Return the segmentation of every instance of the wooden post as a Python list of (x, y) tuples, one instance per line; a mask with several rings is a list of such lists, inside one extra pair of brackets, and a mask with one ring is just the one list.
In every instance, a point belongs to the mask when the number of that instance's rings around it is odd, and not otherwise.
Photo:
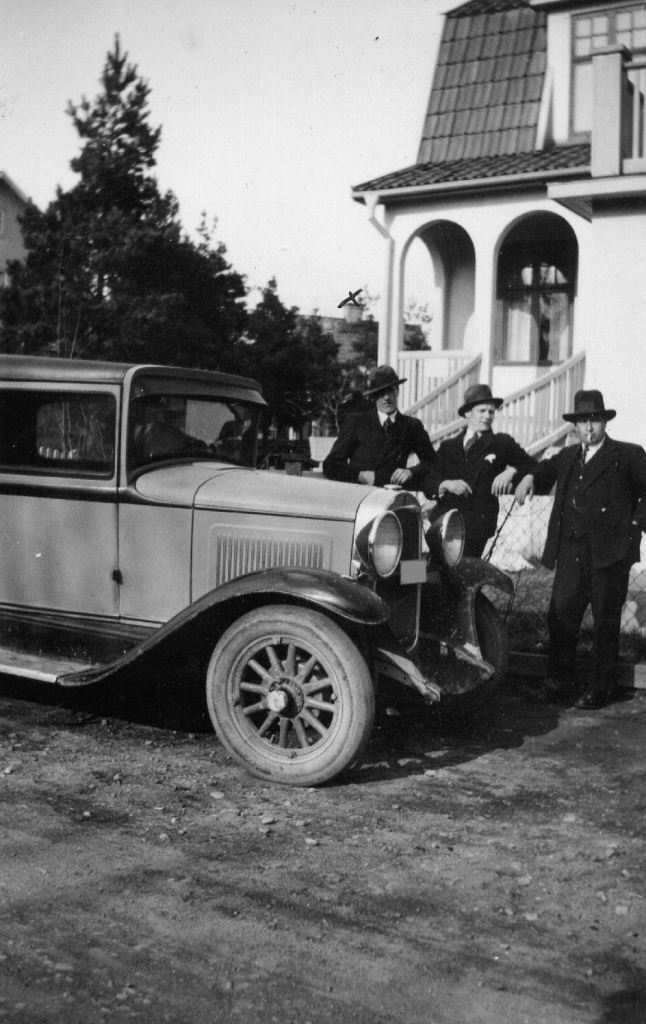
[(615, 45), (595, 51), (592, 58), (593, 72), (594, 111), (591, 142), (591, 177), (616, 176), (622, 174), (622, 160), (628, 153), (630, 133), (629, 102), (629, 82), (623, 65), (632, 56), (625, 46)]

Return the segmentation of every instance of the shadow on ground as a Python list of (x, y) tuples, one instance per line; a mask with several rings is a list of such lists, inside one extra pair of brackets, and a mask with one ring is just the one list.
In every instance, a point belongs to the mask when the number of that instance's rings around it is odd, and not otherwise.
[[(418, 774), (430, 765), (430, 754), (433, 769), (446, 768), (472, 761), (491, 751), (519, 748), (529, 736), (543, 735), (556, 728), (562, 709), (557, 706), (533, 704), (526, 692), (527, 684), (511, 678), (480, 708), (461, 711), (459, 702), (444, 713), (440, 705), (428, 706), (417, 693), (395, 683), (385, 683), (378, 692), (375, 722), (368, 746), (361, 760), (342, 780), (362, 784)], [(177, 733), (211, 736), (213, 730), (206, 710), (203, 679), (198, 672), (186, 667), (152, 666), (144, 672), (125, 674), (109, 683), (70, 689), (5, 676), (0, 678), (0, 697), (31, 702), (48, 711), (46, 718), (52, 725), (79, 728), (105, 718)]]

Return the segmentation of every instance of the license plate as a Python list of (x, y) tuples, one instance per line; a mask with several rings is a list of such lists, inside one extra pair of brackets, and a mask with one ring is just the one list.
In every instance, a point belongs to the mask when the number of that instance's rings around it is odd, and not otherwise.
[(425, 559), (403, 560), (400, 563), (400, 580), (402, 585), (425, 583), (426, 579), (427, 568)]

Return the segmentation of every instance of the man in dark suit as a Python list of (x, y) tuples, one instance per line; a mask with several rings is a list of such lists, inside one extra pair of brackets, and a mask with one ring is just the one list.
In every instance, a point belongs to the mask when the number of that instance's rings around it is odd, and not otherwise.
[(590, 604), (594, 621), (592, 669), (584, 690), (575, 704), (583, 708), (600, 708), (609, 700), (615, 687), (622, 606), (626, 598), (630, 567), (639, 557), (641, 531), (646, 528), (646, 453), (641, 446), (612, 440), (606, 433), (606, 423), (616, 415), (615, 410), (605, 408), (602, 393), (597, 390), (580, 390), (574, 397), (574, 412), (562, 416), (574, 425), (579, 444), (564, 447), (555, 456), (542, 462), (517, 485), (516, 498), (521, 504), (536, 491), (546, 493), (556, 484), (555, 495), (542, 562), (549, 569), (556, 567), (548, 616), (550, 651), (544, 693), (547, 699), (574, 696), (574, 669), (578, 633), (586, 607)]
[(512, 491), (512, 482), (517, 473), (519, 478), (533, 469), (534, 461), (510, 435), (492, 432), (494, 417), (503, 400), (494, 396), (486, 384), (477, 384), (468, 388), (458, 412), (466, 421), (465, 429), (456, 436), (440, 443), (429, 474), (422, 480), (421, 487), (427, 497), (438, 501), (442, 508), (456, 508), (462, 513), (465, 523), (465, 555), (480, 558), (488, 538), (495, 533), (499, 509), (499, 495)]
[[(426, 474), (435, 454), (431, 441), (420, 420), (398, 412), (398, 397), (399, 385), (404, 382), (390, 366), (384, 365), (376, 368), (371, 372), (365, 396), (376, 404), (369, 412), (350, 414), (343, 423), (338, 437), (323, 464), (323, 473), (329, 479), (381, 486), (392, 483), (407, 487), (416, 487), (416, 481)], [(412, 453), (419, 459), (419, 464), (409, 469), (407, 462)]]

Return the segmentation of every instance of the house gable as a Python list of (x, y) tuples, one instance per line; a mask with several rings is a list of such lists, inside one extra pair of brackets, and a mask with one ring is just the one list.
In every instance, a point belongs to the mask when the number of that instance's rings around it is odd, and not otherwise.
[(546, 66), (546, 16), (544, 11), (532, 9), (524, 0), (471, 0), (447, 14), (433, 81), (418, 156), (418, 163), (449, 161), (532, 152), (536, 148), (537, 132)]

